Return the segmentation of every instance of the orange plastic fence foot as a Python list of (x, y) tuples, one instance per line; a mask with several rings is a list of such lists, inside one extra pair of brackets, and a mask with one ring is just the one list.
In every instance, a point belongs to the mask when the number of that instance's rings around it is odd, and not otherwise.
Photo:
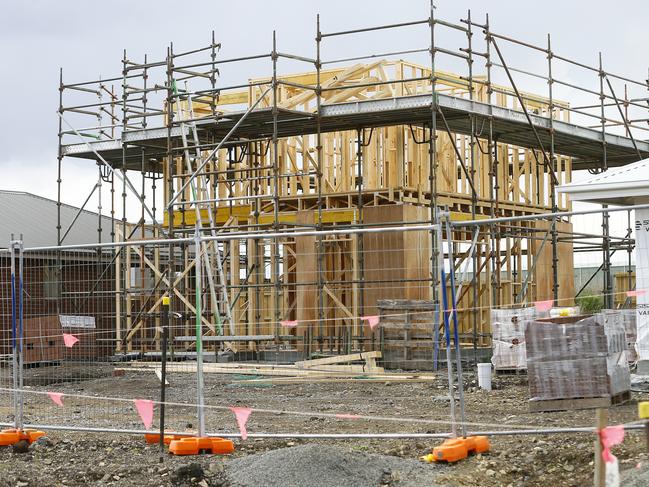
[(476, 453), (484, 453), (489, 451), (490, 445), (488, 438), (485, 436), (472, 436), (464, 438), (455, 438), (446, 440), (439, 446), (434, 448), (432, 454), (422, 457), (423, 460), (428, 461), (452, 463), (466, 458), (469, 454)]
[(447, 439), (439, 446), (434, 448), (432, 454), (432, 460), (436, 462), (445, 462), (452, 463), (463, 459), (468, 456), (468, 451), (465, 439), (461, 438)]
[(221, 438), (203, 437), (186, 437), (172, 440), (169, 445), (169, 452), (178, 455), (195, 455), (203, 453), (220, 454), (230, 454), (234, 452), (234, 443), (230, 440)]
[(45, 435), (45, 432), (29, 429), (24, 430), (14, 429), (6, 429), (1, 431), (0, 432), (0, 446), (10, 446), (15, 444), (21, 441), (26, 440), (30, 444), (37, 440), (39, 438)]
[(490, 451), (490, 443), (488, 437), (484, 436), (471, 436), (466, 438), (467, 446), (467, 450), (471, 453), (484, 453)]
[[(191, 435), (165, 435), (163, 441), (164, 445), (170, 445), (171, 441), (180, 439), (185, 438), (191, 438)], [(158, 444), (159, 442), (160, 434), (148, 434), (148, 433), (143, 436), (145, 436), (145, 440), (147, 444)]]

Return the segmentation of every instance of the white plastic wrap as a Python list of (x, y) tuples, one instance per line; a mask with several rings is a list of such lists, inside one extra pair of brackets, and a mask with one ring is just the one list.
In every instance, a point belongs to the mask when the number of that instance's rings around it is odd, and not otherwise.
[(636, 346), (637, 337), (636, 320), (636, 309), (617, 309), (613, 310), (601, 310), (606, 316), (608, 322), (614, 321), (620, 323), (624, 329), (626, 346), (626, 355), (629, 363), (635, 363), (638, 358)]
[(536, 310), (532, 307), (508, 309), (491, 309), (492, 341), (493, 352), (491, 361), (496, 370), (509, 369), (526, 369), (527, 363), (525, 340), (525, 322), (534, 319), (536, 315)]

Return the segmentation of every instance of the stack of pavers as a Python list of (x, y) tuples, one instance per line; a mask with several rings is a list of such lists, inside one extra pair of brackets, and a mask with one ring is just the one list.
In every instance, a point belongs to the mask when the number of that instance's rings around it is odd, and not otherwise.
[(493, 351), (491, 360), (496, 371), (517, 371), (526, 370), (527, 366), (525, 339), (525, 323), (535, 319), (536, 313), (534, 306), (524, 308), (500, 309), (491, 309), (492, 344)]
[(607, 407), (629, 399), (630, 381), (628, 363), (626, 357), (626, 341), (624, 327), (616, 320), (607, 320), (606, 314), (599, 314), (587, 317), (552, 318), (528, 322), (525, 331), (530, 399), (530, 412), (543, 411)]

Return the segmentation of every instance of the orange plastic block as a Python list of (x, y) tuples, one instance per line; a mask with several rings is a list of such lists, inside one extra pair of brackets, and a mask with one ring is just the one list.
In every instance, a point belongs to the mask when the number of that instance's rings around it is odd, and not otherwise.
[[(191, 438), (191, 435), (165, 435), (163, 441), (164, 445), (169, 445), (173, 440), (177, 440), (183, 438)], [(158, 444), (159, 442), (160, 434), (145, 434), (145, 440), (147, 444)]]
[(467, 449), (469, 453), (484, 453), (490, 451), (490, 445), (488, 437), (484, 436), (471, 436), (464, 439), (467, 445)]
[(220, 454), (230, 454), (234, 452), (234, 443), (230, 440), (221, 438), (201, 437), (203, 438), (191, 437), (187, 437), (171, 441), (169, 445), (169, 452), (178, 455), (195, 455), (203, 453)]
[(472, 436), (464, 438), (455, 438), (446, 440), (439, 446), (433, 449), (432, 455), (423, 458), (437, 462), (445, 462), (452, 463), (464, 459), (471, 453), (484, 453), (489, 451), (490, 445), (488, 438), (485, 436)]
[(436, 462), (447, 462), (452, 463), (463, 459), (468, 456), (468, 452), (466, 440), (462, 438), (447, 439), (440, 446), (433, 448), (432, 459)]
[(6, 429), (1, 431), (0, 432), (0, 446), (8, 446), (13, 445), (21, 441), (26, 440), (30, 444), (37, 440), (39, 438), (45, 435), (45, 433), (41, 431), (34, 430), (28, 429), (24, 430), (12, 429)]

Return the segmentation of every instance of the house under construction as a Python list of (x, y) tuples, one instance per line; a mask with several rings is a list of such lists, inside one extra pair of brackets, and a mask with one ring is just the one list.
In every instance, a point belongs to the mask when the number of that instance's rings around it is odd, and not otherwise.
[[(159, 322), (162, 296), (169, 293), (189, 335), (194, 314), (192, 268), (197, 253), (204, 255), (206, 284), (203, 332), (206, 336), (249, 337), (238, 342), (238, 348), (275, 346), (282, 335), (299, 337), (304, 350), (348, 351), (366, 346), (372, 332), (362, 326), (361, 316), (376, 315), (378, 299), (437, 300), (436, 252), (449, 252), (430, 232), (353, 233), (353, 229), (436, 223), (438, 209), (448, 209), (452, 220), (477, 220), (505, 216), (523, 216), (570, 210), (570, 202), (554, 188), (570, 181), (573, 170), (601, 171), (649, 156), (649, 144), (637, 138), (646, 114), (647, 82), (629, 79), (559, 56), (549, 43), (537, 46), (492, 32), (488, 22), (467, 18), (455, 23), (433, 17), (425, 20), (340, 32), (322, 33), (318, 19), (314, 59), (278, 51), (274, 38), (271, 53), (221, 60), (215, 36), (207, 46), (179, 54), (171, 46), (164, 60), (136, 62), (124, 55), (121, 77), (72, 84), (61, 81), (59, 185), (65, 176), (65, 158), (78, 157), (98, 165), (100, 183), (110, 187), (112, 225), (98, 232), (110, 232), (114, 242), (140, 242), (114, 250), (116, 352), (160, 349), (155, 324)], [(613, 250), (631, 251), (632, 240), (610, 238), (605, 218), (603, 235), (575, 234), (568, 218), (479, 226), (452, 234), (456, 269), (468, 269), (458, 299), (463, 344), (489, 345), (489, 308), (542, 300), (568, 305), (574, 301), (573, 254), (581, 248), (593, 250), (592, 238), (603, 252), (607, 294), (613, 291), (607, 262)], [(346, 59), (322, 59), (322, 47), (332, 36), (356, 37), (381, 29), (388, 40), (397, 30), (427, 28), (423, 48), (405, 52), (382, 52)], [(552, 76), (559, 62), (580, 68), (595, 80), (600, 89), (584, 88), (578, 105), (556, 97), (557, 88), (575, 84)], [(251, 74), (240, 84), (221, 87), (218, 75), (238, 64), (262, 60), (268, 62), (269, 72)], [(544, 59), (546, 72), (533, 74), (510, 65), (505, 52), (514, 45)], [(186, 241), (164, 246), (164, 239), (192, 238), (197, 230), (215, 239), (195, 245)], [(141, 221), (127, 224), (125, 207), (133, 199), (141, 204)], [(524, 76), (539, 78), (548, 86), (544, 94), (525, 91)], [(447, 31), (464, 39), (459, 47), (445, 44)], [(455, 72), (441, 70), (445, 58), (464, 68)], [(305, 68), (278, 75), (280, 62)], [(347, 230), (320, 236), (304, 230)], [(427, 64), (404, 61), (409, 57), (426, 56)], [(294, 328), (281, 328), (284, 321), (298, 322)]]

